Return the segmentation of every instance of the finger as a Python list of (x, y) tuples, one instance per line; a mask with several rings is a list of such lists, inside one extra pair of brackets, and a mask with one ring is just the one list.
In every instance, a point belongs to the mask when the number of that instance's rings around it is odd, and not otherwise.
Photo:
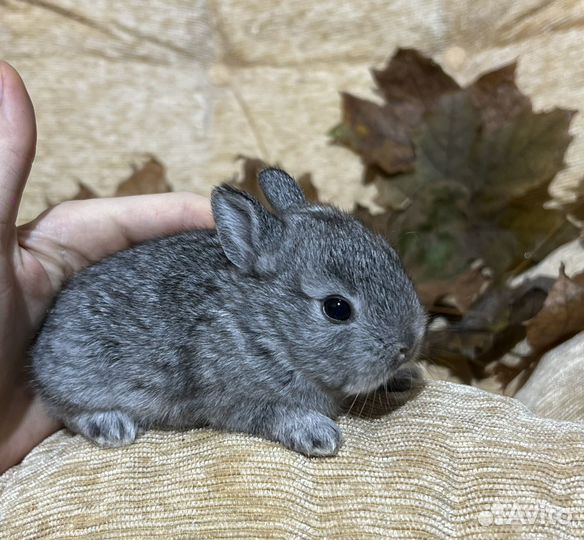
[(61, 236), (63, 245), (85, 254), (93, 261), (146, 240), (198, 228), (213, 227), (210, 202), (207, 198), (191, 193), (181, 192), (153, 195), (135, 196), (115, 198), (94, 199), (86, 201), (72, 201), (69, 206), (61, 209), (68, 212), (62, 218), (72, 225), (63, 230)]
[(30, 169), (34, 156), (36, 140), (36, 126), (33, 106), (22, 80), (14, 68), (8, 64), (0, 61), (0, 234), (6, 238), (6, 233), (12, 235), (21, 197)]
[(94, 262), (115, 252), (146, 240), (198, 228), (208, 228), (213, 226), (210, 202), (207, 198), (191, 193), (166, 193), (162, 194), (71, 201), (58, 205), (44, 213), (31, 223), (19, 228), (19, 242), (25, 248), (33, 252), (44, 263), (50, 265), (49, 271), (52, 275), (61, 268), (65, 271), (65, 278), (85, 265)]

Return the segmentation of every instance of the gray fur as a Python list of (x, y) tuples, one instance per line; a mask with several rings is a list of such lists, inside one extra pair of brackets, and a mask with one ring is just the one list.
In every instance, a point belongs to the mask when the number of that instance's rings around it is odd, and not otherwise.
[(281, 213), (296, 207), (304, 206), (306, 202), (304, 194), (301, 188), (292, 177), (282, 170), (273, 168), (267, 168), (260, 171), (258, 175), (258, 182), (266, 198), (276, 212)]
[[(49, 409), (71, 429), (106, 447), (131, 443), (144, 430), (152, 428), (182, 429), (208, 425), (221, 429), (245, 432), (274, 440), (307, 455), (335, 455), (341, 443), (341, 433), (333, 420), (346, 396), (370, 391), (386, 383), (401, 364), (416, 354), (425, 333), (426, 315), (395, 251), (354, 218), (330, 206), (308, 204), (293, 179), (278, 169), (266, 169), (260, 174), (261, 186), (278, 215), (270, 213), (252, 197), (224, 185), (213, 190), (212, 204), (217, 230), (198, 230), (147, 242), (116, 254), (80, 272), (66, 284), (50, 310), (31, 351), (34, 378)], [(348, 323), (333, 323), (323, 315), (321, 300), (328, 295), (341, 295), (353, 302), (355, 317)]]

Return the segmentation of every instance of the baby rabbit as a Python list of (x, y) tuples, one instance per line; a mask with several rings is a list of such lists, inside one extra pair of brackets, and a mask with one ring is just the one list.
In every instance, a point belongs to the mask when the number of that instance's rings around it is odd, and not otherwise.
[(282, 170), (269, 168), (259, 173), (259, 183), (274, 212), (268, 211), (251, 196), (226, 185), (213, 189), (212, 207), (217, 229), (194, 231), (150, 241), (104, 259), (74, 276), (57, 297), (31, 350), (33, 377), (48, 409), (70, 429), (104, 446), (130, 445), (142, 431), (150, 428), (181, 429), (206, 425), (225, 430), (245, 432), (279, 442), (289, 448), (309, 456), (335, 455), (341, 443), (341, 433), (334, 420), (345, 397), (371, 391), (387, 382), (403, 363), (417, 356), (425, 331), (426, 314), (393, 248), (351, 216), (331, 206), (308, 204), (297, 182)]

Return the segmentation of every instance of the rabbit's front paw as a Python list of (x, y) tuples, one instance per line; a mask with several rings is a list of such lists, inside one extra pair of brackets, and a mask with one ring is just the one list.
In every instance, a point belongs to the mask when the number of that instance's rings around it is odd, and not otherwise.
[(340, 429), (334, 421), (327, 417), (319, 413), (307, 413), (303, 415), (296, 415), (287, 420), (280, 426), (278, 439), (287, 447), (293, 450), (309, 456), (332, 456), (336, 455), (341, 445), (342, 437)]
[(128, 445), (134, 442), (140, 432), (139, 428), (133, 420), (126, 414), (120, 411), (112, 410), (114, 411), (108, 411), (88, 413), (82, 413), (73, 418), (67, 419), (66, 423), (72, 430), (77, 432), (101, 446), (106, 447), (118, 447)]

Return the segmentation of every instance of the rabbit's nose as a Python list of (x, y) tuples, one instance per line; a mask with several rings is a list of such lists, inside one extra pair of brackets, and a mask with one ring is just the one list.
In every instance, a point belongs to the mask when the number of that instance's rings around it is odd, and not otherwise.
[(409, 346), (401, 344), (399, 348), (398, 357), (398, 363), (401, 364), (406, 362), (409, 358), (411, 349)]

